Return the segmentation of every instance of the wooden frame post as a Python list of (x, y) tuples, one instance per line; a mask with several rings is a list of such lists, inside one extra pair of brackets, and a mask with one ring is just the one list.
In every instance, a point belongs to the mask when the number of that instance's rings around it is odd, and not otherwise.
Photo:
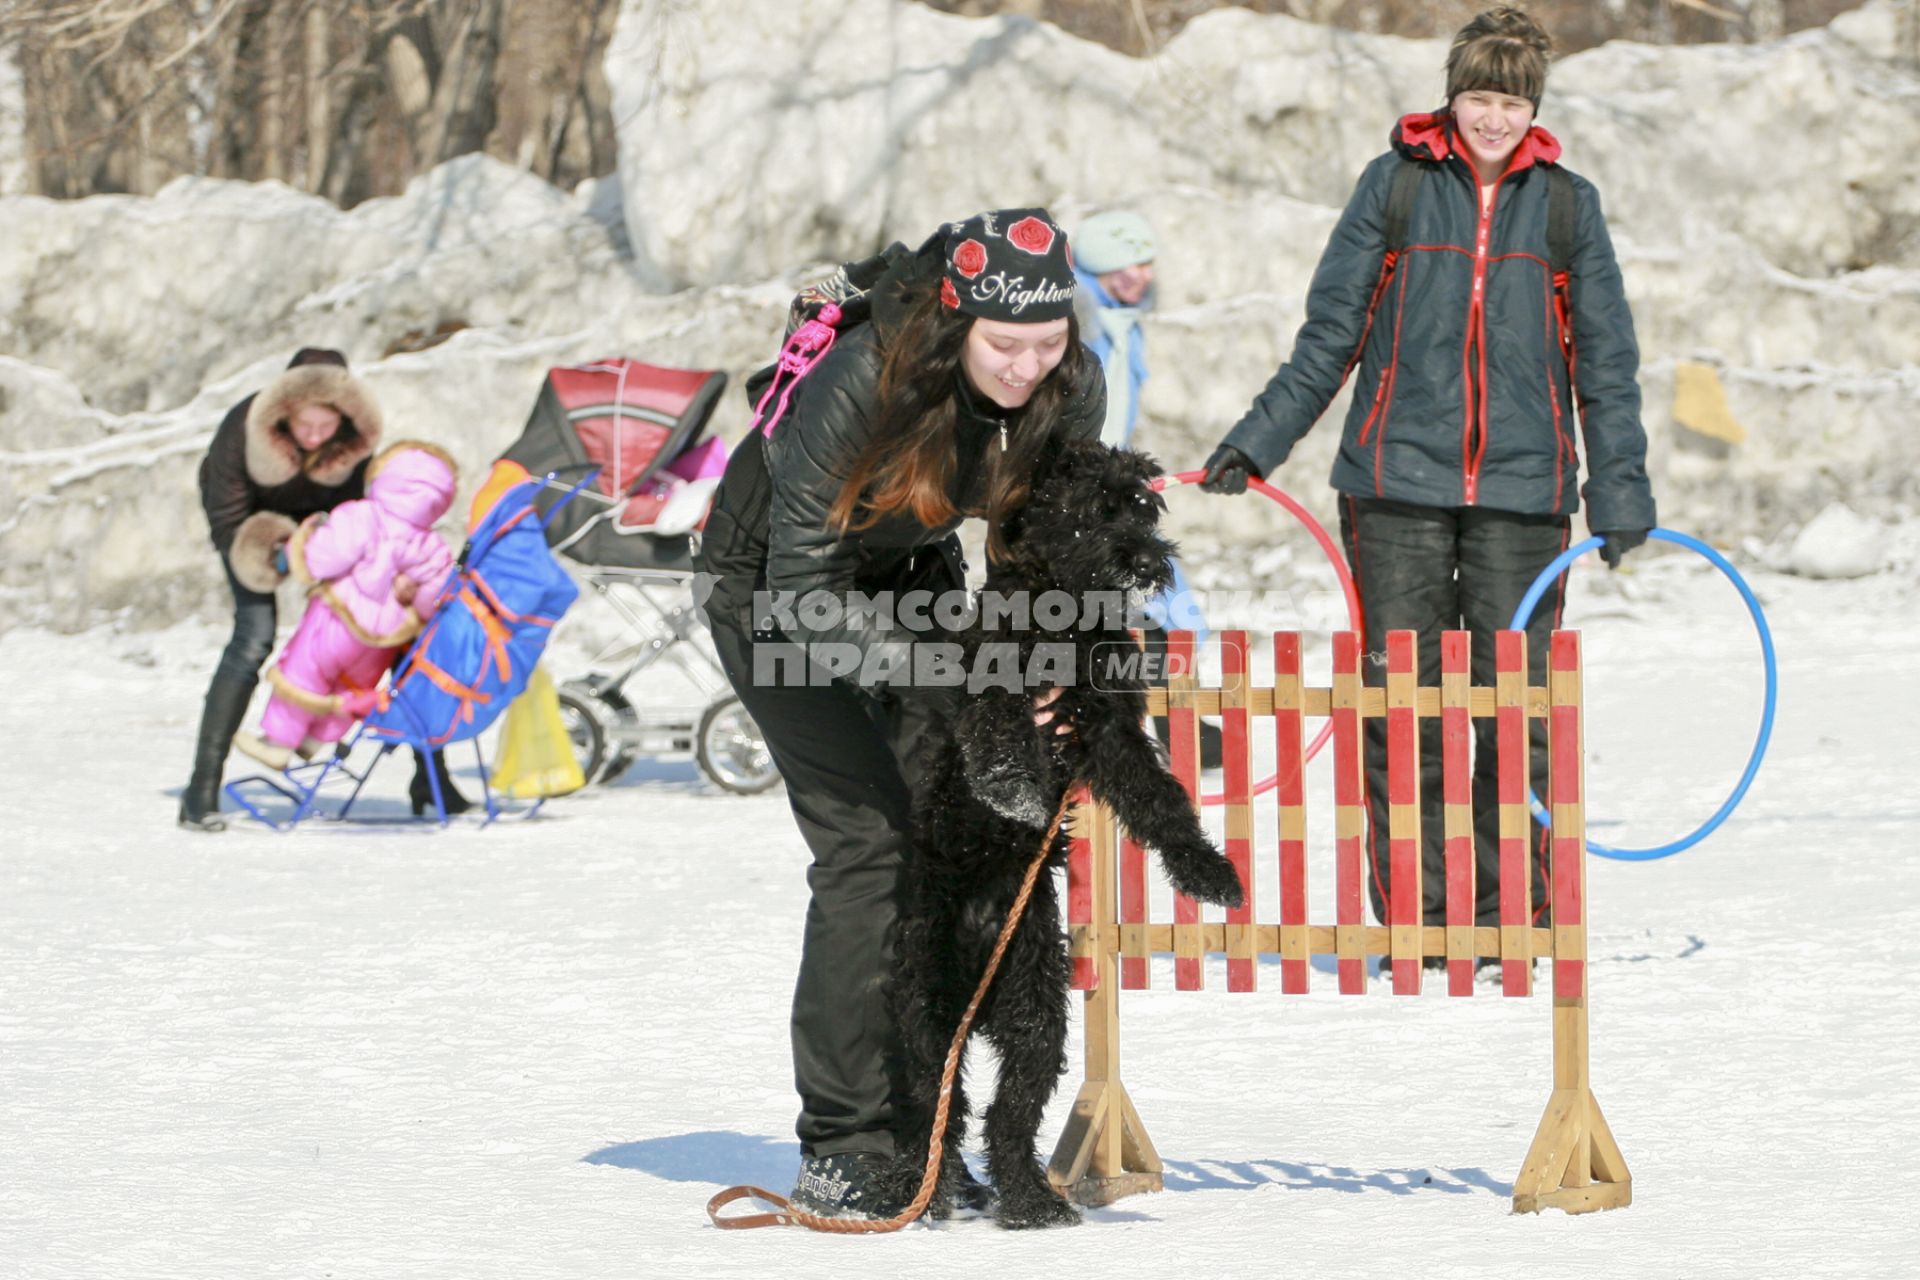
[(1119, 1032), (1119, 988), (1116, 953), (1105, 924), (1116, 919), (1116, 834), (1113, 816), (1105, 807), (1084, 802), (1076, 807), (1072, 818), (1076, 835), (1085, 834), (1092, 848), (1087, 867), (1093, 908), (1091, 935), (1094, 970), (1092, 987), (1083, 994), (1085, 1079), (1049, 1163), (1048, 1180), (1068, 1198), (1083, 1205), (1104, 1205), (1131, 1194), (1163, 1189), (1163, 1164), (1120, 1077)]
[(1584, 770), (1580, 652), (1577, 632), (1559, 631), (1552, 636), (1549, 687), (1550, 794), (1552, 882), (1554, 1088), (1514, 1187), (1515, 1212), (1536, 1212), (1549, 1207), (1576, 1214), (1631, 1204), (1631, 1177), (1590, 1087), (1585, 912)]

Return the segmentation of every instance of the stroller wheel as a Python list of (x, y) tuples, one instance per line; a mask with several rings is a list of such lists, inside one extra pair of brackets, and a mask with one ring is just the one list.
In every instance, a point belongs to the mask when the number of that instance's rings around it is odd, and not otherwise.
[(598, 772), (605, 764), (605, 735), (595, 708), (596, 699), (571, 687), (563, 686), (557, 693), (561, 717), (571, 747), (585, 779), (590, 783), (598, 781)]
[(768, 790), (778, 782), (780, 777), (764, 738), (751, 716), (737, 697), (727, 697), (710, 704), (703, 713), (696, 737), (696, 758), (701, 771), (722, 788), (740, 794), (754, 794)]
[(638, 753), (627, 734), (638, 722), (638, 714), (619, 686), (595, 683), (597, 695), (607, 714), (607, 720), (601, 724), (605, 759), (600, 776), (592, 780), (601, 783), (612, 783), (623, 775), (636, 759)]

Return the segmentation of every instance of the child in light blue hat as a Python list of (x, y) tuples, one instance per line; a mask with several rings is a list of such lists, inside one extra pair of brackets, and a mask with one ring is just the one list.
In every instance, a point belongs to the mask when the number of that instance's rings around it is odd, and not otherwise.
[(1143, 216), (1129, 210), (1111, 210), (1088, 217), (1073, 235), (1075, 273), (1080, 286), (1077, 307), (1083, 339), (1101, 361), (1107, 379), (1107, 417), (1101, 441), (1114, 446), (1127, 446), (1137, 423), (1139, 392), (1148, 376), (1140, 320), (1154, 305), (1154, 262), (1158, 249), (1151, 227)]
[[(1099, 359), (1106, 377), (1107, 413), (1101, 436), (1104, 444), (1129, 447), (1137, 424), (1141, 389), (1149, 376), (1140, 322), (1154, 306), (1157, 244), (1151, 225), (1141, 214), (1118, 208), (1093, 215), (1084, 220), (1071, 236), (1078, 289), (1076, 308), (1082, 340)], [(1145, 604), (1147, 614), (1159, 624), (1149, 629), (1145, 639), (1150, 650), (1163, 650), (1168, 629), (1191, 630), (1202, 640), (1209, 633), (1205, 618), (1177, 559), (1173, 583), (1166, 592)], [(1221, 758), (1220, 731), (1213, 723), (1201, 723), (1201, 760), (1203, 767), (1218, 767)], [(1167, 730), (1163, 717), (1155, 723), (1163, 741)]]

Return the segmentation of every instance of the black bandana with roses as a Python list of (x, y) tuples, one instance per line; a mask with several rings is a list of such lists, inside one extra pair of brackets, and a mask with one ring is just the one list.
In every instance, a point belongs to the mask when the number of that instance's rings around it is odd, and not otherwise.
[(1039, 323), (1071, 315), (1076, 284), (1066, 235), (1043, 208), (1025, 208), (988, 212), (945, 226), (941, 296), (945, 305), (973, 316), (1015, 323)]

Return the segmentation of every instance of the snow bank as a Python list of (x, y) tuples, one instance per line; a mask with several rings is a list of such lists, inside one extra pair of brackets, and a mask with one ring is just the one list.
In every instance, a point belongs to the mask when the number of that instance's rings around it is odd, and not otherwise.
[(1887, 558), (1886, 531), (1879, 523), (1863, 518), (1841, 503), (1834, 503), (1821, 511), (1795, 538), (1789, 550), (1789, 563), (1794, 573), (1813, 578), (1854, 578), (1872, 574), (1884, 566)]
[[(1140, 443), (1173, 466), (1196, 465), (1289, 350), (1313, 265), (1355, 176), (1401, 111), (1435, 105), (1440, 44), (1367, 36), (1228, 9), (1197, 19), (1155, 59), (1131, 59), (1023, 19), (959, 19), (904, 0), (840, 0), (805, 6), (630, 0), (608, 58), (622, 140), (621, 173), (566, 194), (486, 156), (463, 156), (419, 178), (404, 194), (346, 211), (279, 185), (181, 179), (152, 197), (0, 201), (0, 630), (24, 619), (67, 628), (118, 615), (154, 625), (223, 608), (225, 589), (206, 546), (193, 483), (197, 459), (221, 414), (307, 344), (345, 349), (403, 432), (447, 444), (472, 478), (519, 430), (546, 367), (616, 353), (740, 374), (771, 355), (786, 295), (807, 270), (982, 206), (1043, 201), (1068, 221), (1117, 200), (1141, 208), (1163, 232), (1161, 310), (1147, 325), (1152, 364)], [(1920, 76), (1913, 0), (1878, 0), (1830, 27), (1764, 46), (1607, 46), (1564, 61), (1543, 117), (1606, 193), (1643, 346), (1652, 467), (1665, 522), (1723, 540), (1779, 539), (1837, 500), (1873, 518), (1900, 518), (1920, 505), (1920, 191)], [(1198, 545), (1297, 537), (1277, 511), (1187, 497), (1175, 502), (1175, 529)], [(1711, 368), (1745, 439), (1703, 447), (1671, 421), (1677, 363)], [(1323, 423), (1277, 479), (1325, 517), (1336, 426)], [(0, 64), (0, 181), (20, 142)], [(729, 395), (715, 426), (736, 435), (747, 414)]]
[[(1196, 17), (1153, 59), (1133, 59), (1024, 18), (954, 18), (909, 0), (830, 0), (798, 7), (739, 0), (627, 0), (608, 59), (634, 245), (650, 268), (678, 284), (761, 278), (802, 260), (921, 234), (946, 217), (1029, 200), (1110, 202), (1185, 183), (1245, 201), (1282, 197), (1337, 208), (1399, 113), (1440, 105), (1446, 43), (1358, 33), (1226, 7)], [(1877, 261), (1915, 261), (1920, 174), (1909, 160), (1920, 139), (1920, 84), (1902, 58), (1912, 5), (1881, 2), (1856, 21), (1764, 45), (1657, 47), (1617, 42), (1569, 57), (1556, 67), (1541, 120), (1565, 142), (1570, 165), (1601, 184), (1615, 231), (1636, 242), (1667, 243), (1698, 228), (1738, 228), (1767, 259), (1795, 271), (1821, 274)], [(1208, 226), (1190, 231), (1201, 251), (1260, 275), (1271, 246)]]
[[(0, 246), (0, 396), (0, 629), (25, 617), (68, 628), (122, 614), (157, 623), (225, 608), (225, 585), (206, 541), (195, 481), (198, 461), (225, 410), (269, 380), (302, 344), (340, 347), (384, 405), (392, 432), (434, 440), (453, 451), (469, 487), (520, 430), (548, 367), (631, 351), (659, 363), (744, 370), (763, 360), (792, 289), (783, 284), (705, 290), (698, 298), (648, 292), (621, 251), (617, 191), (583, 189), (575, 199), (524, 173), (477, 154), (452, 161), (415, 181), (404, 195), (345, 211), (280, 185), (179, 179), (150, 199), (114, 196), (64, 203), (24, 196), (3, 203), (12, 234)], [(717, 412), (721, 425), (746, 415), (733, 396)]]

